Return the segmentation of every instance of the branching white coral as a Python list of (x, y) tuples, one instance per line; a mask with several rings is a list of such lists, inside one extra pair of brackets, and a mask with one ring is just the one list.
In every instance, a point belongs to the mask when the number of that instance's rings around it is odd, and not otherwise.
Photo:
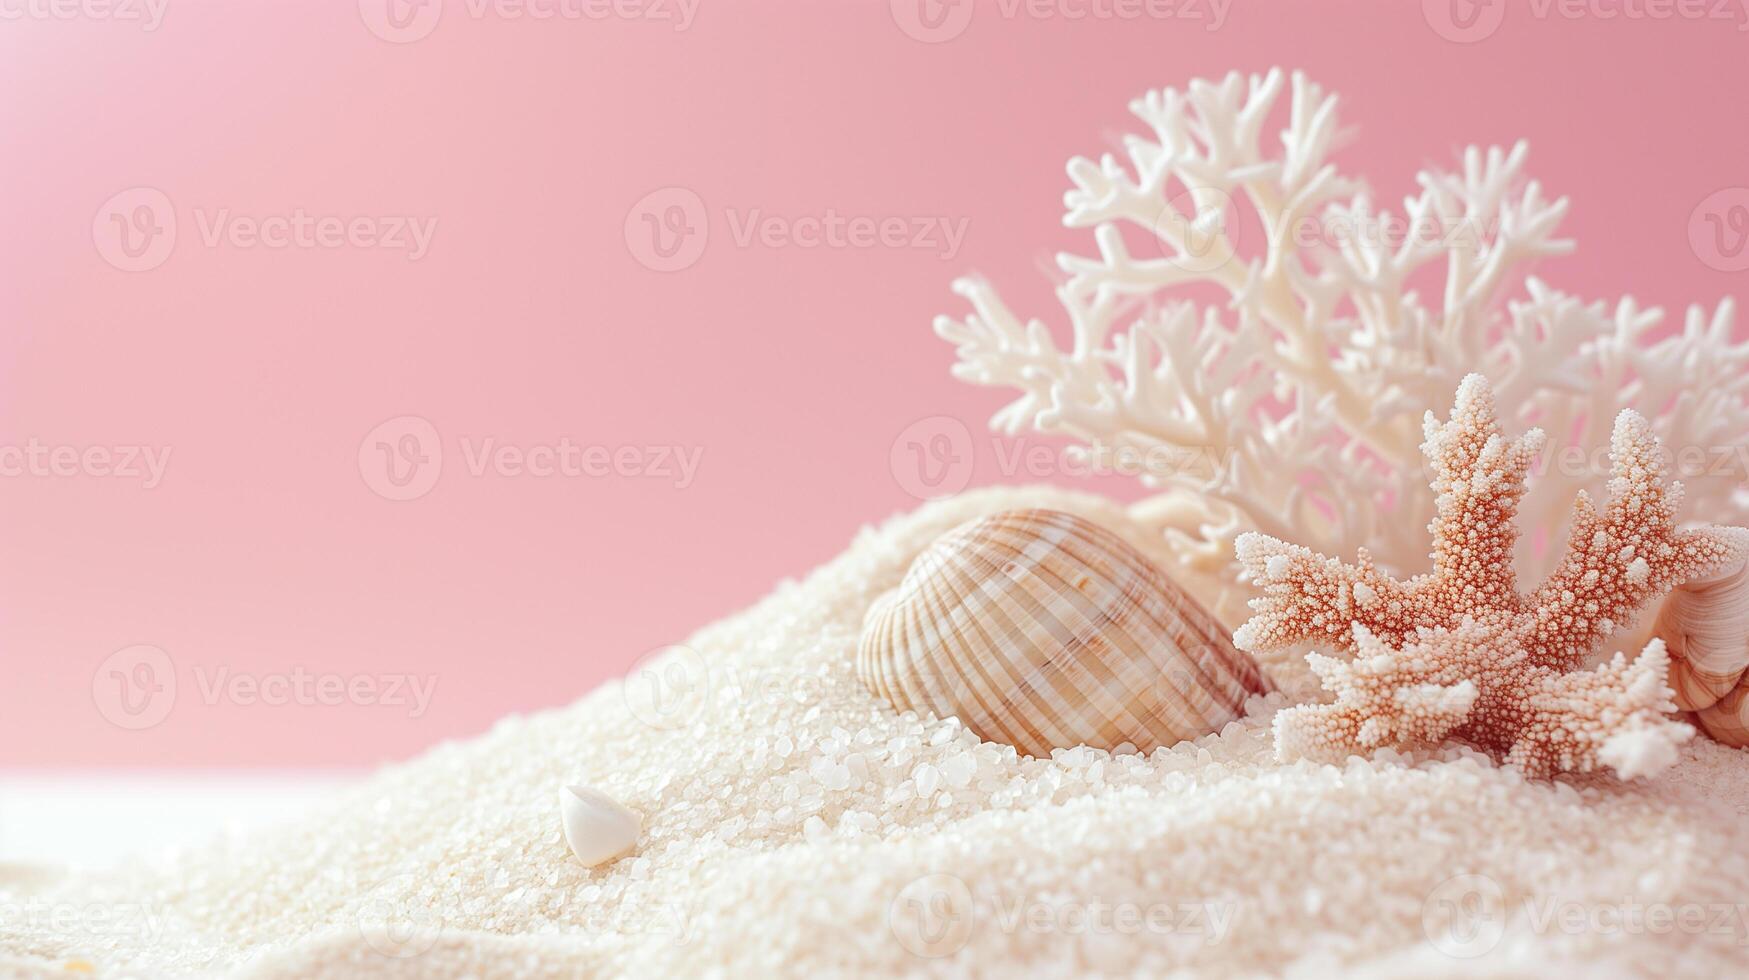
[[(1732, 304), (1690, 309), (1682, 331), (1654, 340), (1663, 315), (1623, 299), (1613, 307), (1568, 296), (1525, 274), (1528, 262), (1572, 249), (1557, 233), (1568, 203), (1549, 199), (1522, 174), (1528, 147), (1466, 150), (1458, 173), (1423, 173), (1400, 215), (1376, 208), (1363, 185), (1340, 174), (1328, 158), (1339, 136), (1336, 97), (1295, 73), (1279, 138), (1264, 138), (1287, 82), (1280, 70), (1150, 93), (1130, 104), (1152, 135), (1127, 137), (1122, 154), (1070, 161), (1065, 224), (1093, 228), (1097, 256), (1059, 255), (1064, 279), (1057, 290), (1073, 339), (1065, 350), (1045, 323), (1013, 314), (986, 280), (956, 281), (972, 312), (936, 320), (936, 333), (957, 346), (956, 377), (1020, 391), (992, 420), (999, 430), (1068, 436), (1101, 455), (1141, 464), (1143, 480), (1162, 492), (1139, 510), (1175, 544), (1180, 574), (1231, 626), (1245, 616), (1230, 541), (1253, 529), (1341, 554), (1365, 544), (1387, 571), (1410, 568), (1428, 549), (1419, 515), (1432, 508), (1419, 460), (1419, 419), (1473, 370), (1494, 379), (1504, 415), (1552, 433), (1525, 516), (1552, 531), (1577, 492), (1601, 490), (1607, 467), (1571, 449), (1602, 444), (1619, 409), (1637, 408), (1675, 456), (1697, 518), (1739, 523), (1749, 516), (1734, 447), (1749, 440), (1749, 344), (1731, 344)], [(1198, 303), (1213, 290), (1225, 304)], [(1438, 283), (1431, 302), (1418, 291)]]

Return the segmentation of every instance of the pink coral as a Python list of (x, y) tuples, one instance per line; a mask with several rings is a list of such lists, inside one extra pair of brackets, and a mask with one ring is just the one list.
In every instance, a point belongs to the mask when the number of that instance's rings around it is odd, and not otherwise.
[(1300, 705), (1278, 714), (1275, 729), (1278, 755), (1332, 758), (1388, 745), (1428, 744), (1454, 737), (1478, 746), (1538, 777), (1610, 767), (1626, 778), (1656, 772), (1675, 760), (1675, 747), (1693, 730), (1664, 716), (1675, 708), (1665, 679), (1668, 656), (1657, 639), (1630, 662), (1621, 654), (1592, 670), (1579, 670), (1595, 647), (1655, 598), (1688, 578), (1749, 553), (1749, 530), (1721, 527), (1679, 531), (1673, 521), (1682, 496), (1680, 483), (1665, 484), (1660, 445), (1643, 417), (1629, 410), (1617, 416), (1611, 442), (1610, 500), (1601, 515), (1583, 492), (1576, 498), (1567, 553), (1548, 581), (1530, 595), (1518, 592), (1512, 565), (1516, 509), (1525, 492), (1525, 475), (1543, 440), (1540, 429), (1508, 442), (1501, 433), (1487, 381), (1471, 374), (1460, 384), (1451, 418), (1442, 424), (1427, 413), (1423, 450), (1434, 471), (1433, 571), (1399, 582), (1379, 572), (1363, 549), (1353, 566), (1256, 532), (1236, 540), (1237, 557), (1265, 593), (1250, 603), (1256, 614), (1235, 633), (1236, 645), (1253, 653), (1303, 643), (1321, 643), (1354, 659), (1309, 654), (1310, 665), (1336, 697), (1333, 703)]

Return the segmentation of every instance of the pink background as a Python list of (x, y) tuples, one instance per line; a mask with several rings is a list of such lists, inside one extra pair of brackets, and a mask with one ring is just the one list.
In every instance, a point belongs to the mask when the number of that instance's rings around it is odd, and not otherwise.
[[(1749, 88), (1749, 37), (1736, 22), (1542, 16), (1517, 3), (1488, 38), (1455, 44), (1411, 2), (1234, 3), (1217, 31), (1204, 20), (1042, 19), (983, 4), (955, 38), (925, 44), (902, 31), (889, 4), (701, 0), (694, 24), (472, 16), (465, 0), (449, 0), (429, 37), (397, 45), (372, 34), (356, 3), (169, 1), (158, 29), (93, 17), (0, 19), (0, 228), (0, 445), (170, 447), (164, 481), (32, 474), (0, 478), (0, 765), (354, 765), (407, 756), (440, 739), (478, 732), (505, 713), (559, 704), (841, 550), (858, 527), (916, 503), (889, 467), (889, 449), (908, 424), (938, 413), (963, 418), (978, 435), (976, 484), (1003, 480), (981, 426), (1004, 395), (950, 380), (951, 350), (928, 329), (935, 313), (962, 311), (947, 282), (972, 269), (992, 275), (1019, 310), (1059, 321), (1038, 261), (1058, 249), (1091, 250), (1089, 236), (1059, 226), (1067, 158), (1101, 151), (1131, 123), (1124, 104), (1143, 90), (1238, 68), (1299, 67), (1341, 93), (1358, 138), (1338, 158), (1395, 203), (1421, 164), (1450, 162), (1461, 145), (1532, 138), (1532, 173), (1575, 204), (1566, 228), (1581, 250), (1540, 270), (1565, 289), (1674, 307), (1744, 291), (1745, 275), (1711, 268), (1689, 247), (1689, 215), (1708, 194), (1749, 183), (1749, 138), (1738, 103)], [(516, 444), (678, 445), (704, 454), (690, 487), (655, 478), (470, 477), (459, 440), (489, 437)], [(797, 215), (837, 214), (964, 219), (967, 237), (951, 260), (929, 249), (736, 245), (725, 212)], [(193, 671), (241, 674), (435, 675), (438, 687), (422, 718), (393, 706), (203, 703)], [(409, 215), (438, 224), (423, 258), (386, 248), (255, 247), (203, 241), (201, 220), (293, 213), (320, 216)], [(424, 497), (391, 502), (360, 473), (360, 442), (375, 425), (400, 415), (427, 419), (442, 440), (442, 475)], [(138, 643), (166, 650), (179, 677), (174, 710), (142, 731), (109, 723), (92, 680), (110, 654)], [(105, 201), (136, 186), (161, 190), (176, 212), (175, 250), (150, 271), (122, 271), (104, 260)], [(710, 232), (694, 264), (665, 274), (639, 263), (634, 204), (665, 187), (687, 188), (704, 203)]]

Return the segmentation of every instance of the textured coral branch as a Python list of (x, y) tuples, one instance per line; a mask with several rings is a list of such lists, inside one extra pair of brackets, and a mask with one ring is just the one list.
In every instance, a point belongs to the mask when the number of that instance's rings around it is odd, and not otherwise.
[(1643, 606), (1700, 571), (1718, 566), (1740, 553), (1745, 543), (1740, 529), (1675, 530), (1675, 521), (1682, 496), (1682, 484), (1666, 484), (1660, 445), (1644, 418), (1626, 409), (1618, 417), (1611, 440), (1612, 475), (1608, 506), (1600, 515), (1583, 492), (1575, 500), (1569, 544), (1562, 563), (1528, 602), (1543, 613), (1525, 641), (1545, 665), (1569, 670)]
[(1435, 472), (1436, 515), (1428, 528), (1433, 540), (1433, 576), (1417, 582), (1434, 607), (1461, 616), (1496, 608), (1517, 606), (1517, 593), (1512, 562), (1517, 533), (1514, 518), (1530, 463), (1545, 441), (1541, 430), (1533, 429), (1518, 439), (1506, 441), (1499, 429), (1492, 392), (1482, 375), (1470, 374), (1460, 383), (1450, 420), (1440, 425), (1429, 411), (1424, 422), (1426, 437), (1423, 449)]
[(1656, 640), (1631, 662), (1621, 654), (1595, 670), (1575, 672), (1594, 648), (1665, 589), (1749, 555), (1749, 531), (1739, 528), (1678, 529), (1675, 522), (1682, 488), (1666, 483), (1660, 447), (1647, 422), (1631, 410), (1619, 414), (1611, 441), (1610, 500), (1599, 514), (1582, 494), (1577, 500), (1573, 539), (1554, 576), (1528, 597), (1515, 590), (1511, 568), (1515, 512), (1539, 438), (1504, 439), (1486, 381), (1474, 374), (1462, 382), (1450, 418), (1443, 425), (1429, 418), (1424, 449), (1432, 469), (1438, 516), (1432, 521), (1434, 572), (1400, 582), (1381, 575), (1364, 555), (1354, 567), (1254, 532), (1238, 538), (1238, 557), (1265, 592), (1251, 604), (1257, 613), (1234, 634), (1237, 646), (1255, 652), (1317, 641), (1355, 656), (1351, 664), (1314, 653), (1307, 660), (1336, 700), (1284, 710), (1276, 720), (1277, 753), (1332, 758), (1389, 744), (1426, 744), (1452, 736), (1472, 743), (1539, 777), (1611, 767), (1625, 778), (1653, 773), (1675, 759), (1675, 746), (1693, 730), (1663, 718), (1676, 707), (1665, 679), (1669, 658)]
[(1260, 533), (1246, 533), (1236, 541), (1237, 558), (1264, 594), (1252, 604), (1256, 614), (1237, 631), (1236, 642), (1245, 649), (1273, 649), (1308, 641), (1324, 642), (1346, 653), (1354, 652), (1354, 625), (1392, 646), (1403, 646), (1423, 628), (1454, 626), (1466, 615), (1500, 607), (1516, 610), (1518, 601), (1511, 560), (1517, 533), (1512, 518), (1524, 490), (1524, 477), (1543, 437), (1537, 429), (1509, 443), (1500, 433), (1490, 390), (1481, 375), (1470, 375), (1460, 384), (1451, 418), (1442, 424), (1427, 416), (1423, 450), (1433, 472), (1436, 514), (1432, 522), (1434, 572), (1398, 582), (1379, 571), (1364, 548), (1353, 567)]
[(1607, 766), (1623, 778), (1652, 775), (1675, 763), (1675, 747), (1693, 736), (1693, 728), (1665, 717), (1677, 709), (1665, 680), (1669, 661), (1662, 641), (1654, 638), (1633, 662), (1620, 652), (1593, 670), (1563, 674), (1543, 667), (1531, 674), (1518, 736), (1504, 758), (1534, 777), (1545, 777), (1559, 771), (1589, 771)]
[(1350, 663), (1318, 654), (1307, 655), (1313, 670), (1328, 689), (1339, 692), (1336, 703), (1300, 705), (1277, 713), (1274, 724), (1278, 753), (1285, 759), (1303, 757), (1330, 759), (1369, 752), (1382, 746), (1439, 743), (1467, 719), (1479, 693), (1476, 684), (1468, 678), (1451, 682), (1432, 661), (1421, 659), (1412, 645), (1398, 655), (1359, 623), (1352, 630), (1356, 658)]

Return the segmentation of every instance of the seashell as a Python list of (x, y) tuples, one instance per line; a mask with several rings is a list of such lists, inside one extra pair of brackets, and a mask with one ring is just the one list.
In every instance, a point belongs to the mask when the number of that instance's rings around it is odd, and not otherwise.
[(1749, 746), (1749, 684), (1738, 686), (1715, 703), (1696, 712), (1696, 718), (1703, 729), (1718, 742), (1735, 747)]
[(899, 587), (877, 599), (865, 618), (856, 667), (865, 685), (896, 708), (956, 717), (980, 738), (1010, 744), (1029, 756), (1048, 756), (1052, 748), (1087, 745), (1110, 750), (1128, 741), (1144, 752), (1215, 731), (1241, 714), (1246, 697), (1269, 690), (1256, 661), (1236, 649), (1219, 623), (1137, 549), (1106, 529), (1067, 513), (1043, 509), (1000, 513), (962, 525), (940, 538), (915, 559)]
[(1749, 745), (1749, 625), (1749, 563), (1742, 563), (1720, 574), (1682, 584), (1671, 591), (1656, 617), (1652, 634), (1663, 639), (1670, 654), (1669, 680), (1678, 708), (1695, 712), (1702, 727), (1717, 740), (1735, 746)]
[(641, 817), (612, 798), (587, 786), (569, 785), (561, 789), (561, 812), (565, 839), (576, 857), (586, 866), (592, 867), (621, 856), (635, 846), (641, 832)]
[(1707, 708), (1732, 690), (1749, 666), (1749, 562), (1717, 575), (1685, 583), (1672, 590), (1660, 609), (1652, 633), (1664, 640), (1671, 657), (1670, 677), (1678, 705), (1686, 711)]

